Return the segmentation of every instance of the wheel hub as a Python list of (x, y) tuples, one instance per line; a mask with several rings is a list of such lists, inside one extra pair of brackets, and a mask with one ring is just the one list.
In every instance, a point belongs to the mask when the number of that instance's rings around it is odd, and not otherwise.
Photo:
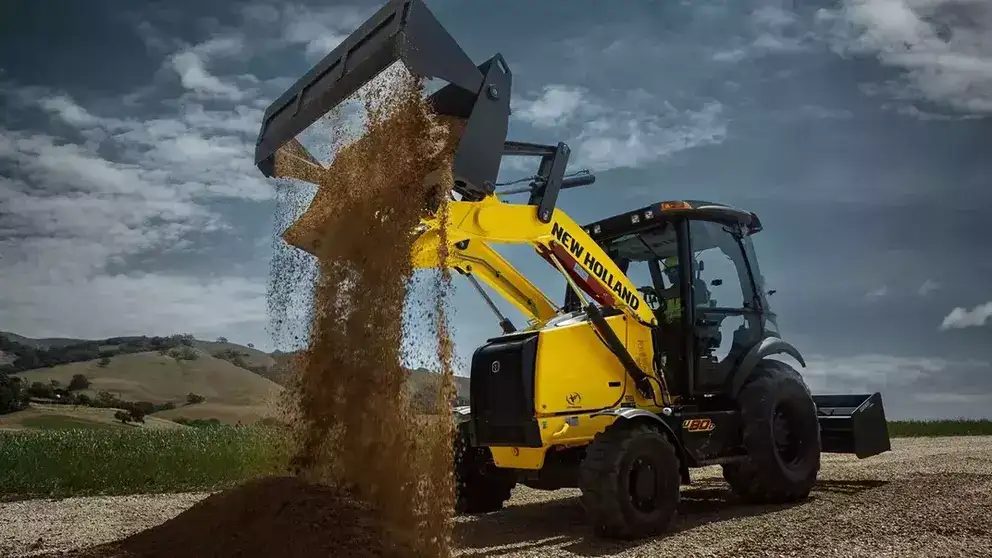
[(629, 488), (632, 502), (635, 508), (644, 513), (649, 513), (655, 509), (657, 502), (658, 491), (657, 480), (657, 472), (652, 464), (642, 458), (637, 458), (632, 464), (631, 468)]
[(793, 465), (800, 460), (800, 445), (801, 441), (796, 430), (793, 425), (794, 415), (788, 408), (781, 407), (776, 410), (773, 418), (772, 427), (773, 438), (777, 452), (782, 460), (787, 465)]

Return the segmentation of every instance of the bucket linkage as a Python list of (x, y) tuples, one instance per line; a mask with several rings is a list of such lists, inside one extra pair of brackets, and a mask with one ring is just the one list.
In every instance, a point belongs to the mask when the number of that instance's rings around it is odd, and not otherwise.
[(430, 79), (440, 79), (449, 83), (426, 98), (437, 115), (463, 120), (465, 124), (453, 160), (453, 190), (465, 201), (476, 201), (494, 193), (501, 160), (504, 155), (541, 157), (540, 167), (531, 184), (529, 204), (537, 206), (540, 221), (550, 222), (560, 189), (588, 185), (596, 180), (591, 174), (566, 179), (564, 174), (570, 152), (567, 144), (547, 145), (506, 141), (510, 111), (512, 75), (503, 57), (499, 53), (476, 66), (421, 0), (390, 0), (265, 110), (255, 150), (255, 165), (267, 177), (275, 176), (275, 153), (282, 148), (303, 149), (294, 138), (354, 94), (395, 62), (401, 61), (411, 74)]

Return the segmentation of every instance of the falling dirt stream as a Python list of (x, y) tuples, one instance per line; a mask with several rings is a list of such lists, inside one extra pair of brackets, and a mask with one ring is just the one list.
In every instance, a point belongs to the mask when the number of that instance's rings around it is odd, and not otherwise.
[[(451, 340), (448, 332), (446, 300), (451, 280), (440, 252), (441, 269), (426, 279), (415, 274), (410, 256), (414, 230), (429, 207), (443, 215), (450, 190), (450, 160), (455, 142), (454, 126), (433, 116), (422, 95), (422, 82), (406, 74), (374, 83), (363, 100), (368, 112), (363, 137), (341, 148), (329, 168), (306, 162), (288, 149), (277, 154), (276, 174), (317, 184), (317, 194), (304, 215), (285, 232), (285, 241), (316, 256), (319, 268), (307, 349), (300, 354), (285, 401), (292, 424), (294, 451), (287, 476), (256, 480), (210, 497), (166, 523), (114, 543), (83, 551), (79, 556), (151, 557), (181, 555), (201, 557), (253, 556), (257, 557), (354, 556), (438, 557), (450, 555), (453, 499), (451, 422), (444, 411), (454, 395)], [(414, 411), (406, 388), (410, 371), (401, 364), (406, 351), (434, 346), (440, 367), (438, 399), (441, 415), (431, 421)], [(273, 268), (275, 290), (296, 288), (297, 272), (283, 260)], [(407, 309), (408, 295), (419, 286), (430, 294), (426, 303)], [(282, 316), (290, 298), (277, 293), (270, 305)], [(413, 310), (412, 327), (404, 328), (404, 309)]]

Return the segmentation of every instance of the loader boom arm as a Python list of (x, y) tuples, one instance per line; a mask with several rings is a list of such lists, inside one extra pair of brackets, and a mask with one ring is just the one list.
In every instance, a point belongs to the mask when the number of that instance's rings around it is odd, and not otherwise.
[[(457, 242), (449, 243), (445, 265), (466, 274), (479, 278), (512, 304), (532, 322), (543, 323), (556, 315), (558, 310), (542, 291), (525, 277), (482, 238), (466, 239)], [(413, 265), (418, 268), (435, 268), (440, 266), (438, 255), (439, 236), (436, 228), (431, 228), (419, 237), (413, 248)]]
[[(452, 201), (448, 204), (445, 236), (449, 245), (447, 266), (465, 270), (463, 265), (473, 265), (473, 270), (491, 286), (527, 315), (542, 322), (555, 315), (554, 307), (537, 288), (490, 247), (488, 243), (529, 244), (545, 259), (556, 259), (579, 287), (600, 305), (618, 308), (633, 319), (648, 325), (656, 325), (656, 318), (636, 288), (603, 249), (587, 234), (585, 230), (560, 209), (555, 208), (548, 222), (542, 221), (535, 205), (503, 203), (492, 195), (478, 201)], [(427, 268), (439, 266), (439, 223), (436, 219), (424, 219), (427, 229), (413, 244), (412, 256), (415, 267)]]

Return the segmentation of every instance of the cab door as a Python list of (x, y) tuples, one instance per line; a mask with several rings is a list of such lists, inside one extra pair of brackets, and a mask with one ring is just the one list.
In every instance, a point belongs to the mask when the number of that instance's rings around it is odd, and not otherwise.
[(747, 262), (747, 256), (742, 242), (743, 232), (738, 226), (710, 220), (689, 220), (690, 245), (693, 256), (690, 267), (694, 315), (695, 359), (698, 391), (709, 392), (722, 391), (726, 380), (740, 359), (762, 336), (761, 307)]

